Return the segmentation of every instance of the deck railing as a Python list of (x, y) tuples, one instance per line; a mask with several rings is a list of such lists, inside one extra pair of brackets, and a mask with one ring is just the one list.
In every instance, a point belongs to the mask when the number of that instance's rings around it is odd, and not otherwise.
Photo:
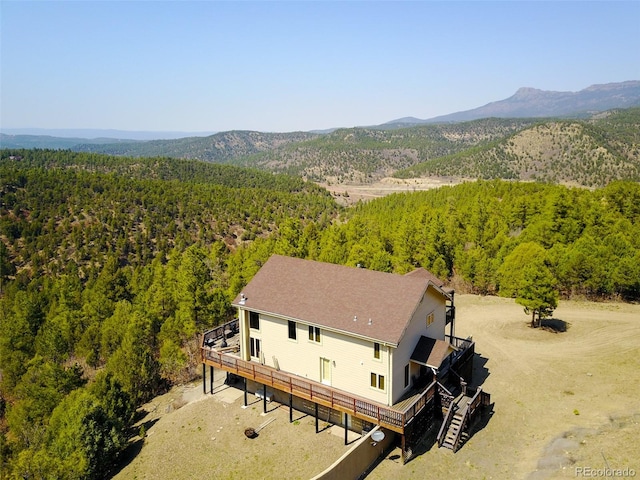
[(217, 341), (221, 339), (226, 338), (226, 332), (229, 331), (234, 334), (238, 332), (239, 326), (239, 318), (231, 321), (207, 331), (203, 335), (202, 346), (211, 346)]
[[(437, 393), (444, 397), (442, 402), (450, 403), (452, 396), (440, 383), (434, 381), (424, 389), (414, 402), (401, 411), (394, 408), (352, 395), (346, 392), (254, 362), (244, 360), (236, 356), (211, 348), (216, 341), (225, 337), (225, 331), (238, 332), (238, 319), (205, 332), (203, 336), (201, 353), (203, 363), (219, 368), (237, 375), (294, 395), (352, 415), (358, 418), (375, 423), (399, 433), (404, 433), (404, 429), (434, 398)], [(470, 339), (465, 340), (457, 337), (449, 337), (454, 345), (470, 345)]]
[[(310, 380), (299, 377), (253, 362), (243, 360), (238, 357), (217, 351), (203, 346), (202, 351), (203, 362), (210, 365), (260, 383), (331, 408), (348, 413), (354, 416), (383, 426), (399, 433), (403, 433), (405, 426), (421, 408), (412, 405), (407, 412), (400, 411), (393, 408), (351, 395), (347, 393)], [(428, 397), (434, 394), (426, 390), (424, 396)], [(418, 399), (417, 404), (422, 400)]]
[(455, 407), (450, 404), (447, 410), (447, 414), (445, 416), (438, 433), (437, 438), (438, 445), (440, 448), (443, 444), (446, 437), (446, 434), (448, 430), (454, 415)]
[(446, 319), (445, 324), (447, 325), (455, 320), (455, 306), (451, 305), (447, 307), (446, 312)]

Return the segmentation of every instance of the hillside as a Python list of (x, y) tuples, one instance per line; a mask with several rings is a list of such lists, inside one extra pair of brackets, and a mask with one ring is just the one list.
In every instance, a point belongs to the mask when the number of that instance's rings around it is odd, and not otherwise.
[(317, 219), (335, 214), (336, 208), (329, 194), (320, 187), (297, 178), (235, 167), (175, 159), (114, 157), (65, 151), (5, 150), (1, 152), (0, 167), (1, 204), (0, 239), (6, 247), (5, 253), (16, 271), (57, 273), (78, 269), (83, 277), (89, 277), (99, 270), (111, 252), (117, 252), (119, 262), (125, 265), (141, 265), (157, 256), (166, 256), (173, 247), (200, 242), (207, 244), (221, 242), (233, 249), (250, 239), (276, 232), (279, 224), (291, 218)]
[(340, 129), (323, 135), (299, 132), (271, 134), (241, 131), (224, 132), (211, 136), (159, 141), (77, 146), (78, 150), (136, 157), (163, 156), (232, 164), (299, 176), (310, 180), (332, 184), (374, 182), (386, 176), (405, 178), (421, 176), (442, 176), (460, 178), (495, 178), (550, 181), (591, 186), (603, 185), (615, 179), (638, 179), (640, 108), (599, 113), (586, 120), (534, 119), (509, 119), (491, 118), (460, 123), (429, 124), (403, 128), (362, 128)]
[(163, 156), (176, 158), (195, 159), (217, 163), (228, 163), (234, 159), (273, 149), (288, 143), (304, 141), (319, 136), (315, 134), (302, 132), (282, 133), (266, 133), (251, 131), (228, 131), (205, 137), (190, 137), (172, 140), (156, 140), (144, 142), (138, 142), (107, 144), (103, 145), (87, 144), (76, 145), (73, 150), (77, 151), (141, 157)]
[(395, 173), (397, 178), (406, 178), (426, 176), (448, 176), (462, 178), (495, 178), (544, 181), (554, 183), (558, 182), (588, 186), (602, 186), (614, 180), (622, 179), (640, 181), (640, 108), (613, 112), (588, 121), (546, 121), (529, 127), (499, 141), (421, 163)]
[(428, 125), (396, 130), (385, 130), (374, 128), (341, 129), (312, 140), (283, 146), (277, 149), (237, 160), (238, 164), (301, 176), (315, 181), (342, 182), (365, 182), (391, 174), (396, 170), (415, 164), (429, 158), (436, 158), (494, 141), (533, 124), (532, 120), (485, 119), (461, 124)]

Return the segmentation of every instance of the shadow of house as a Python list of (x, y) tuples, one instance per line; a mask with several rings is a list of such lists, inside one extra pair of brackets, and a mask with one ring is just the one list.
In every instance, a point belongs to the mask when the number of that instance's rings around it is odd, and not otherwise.
[(482, 354), (476, 352), (473, 359), (473, 363), (472, 378), (471, 385), (474, 387), (482, 386), (489, 376), (490, 374), (489, 369), (485, 366), (488, 362), (488, 358), (482, 356)]

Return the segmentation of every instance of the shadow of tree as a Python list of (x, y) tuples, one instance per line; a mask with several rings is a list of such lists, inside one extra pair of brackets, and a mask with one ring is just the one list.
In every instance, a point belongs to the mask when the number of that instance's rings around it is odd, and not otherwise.
[(115, 476), (132, 462), (140, 452), (144, 444), (144, 438), (138, 437), (138, 433), (143, 426), (146, 433), (160, 419), (156, 418), (142, 423), (137, 427), (131, 427), (130, 432), (131, 438), (127, 447), (123, 451), (119, 457), (117, 462), (111, 472), (111, 476), (110, 478)]
[(570, 324), (563, 320), (554, 318), (545, 319), (541, 320), (540, 328), (555, 333), (559, 333), (566, 332), (570, 326)]

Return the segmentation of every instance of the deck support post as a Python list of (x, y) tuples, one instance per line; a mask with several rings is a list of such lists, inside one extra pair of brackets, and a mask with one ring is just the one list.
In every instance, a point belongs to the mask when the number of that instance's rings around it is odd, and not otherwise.
[(319, 433), (319, 426), (318, 409), (318, 405), (319, 404), (315, 403), (315, 423), (316, 433)]
[(401, 454), (403, 462), (404, 465), (406, 462), (406, 436), (407, 435), (403, 434), (401, 436)]
[(243, 377), (243, 381), (244, 399), (244, 407), (247, 407), (248, 403), (247, 398), (247, 381), (246, 377)]
[(263, 411), (266, 415), (267, 411), (267, 386), (268, 385), (264, 384), (263, 391)]
[(347, 445), (348, 445), (348, 415), (345, 411), (344, 416), (344, 444)]
[(210, 366), (210, 391), (213, 396), (214, 390), (214, 367), (212, 366)]
[(292, 409), (293, 401), (293, 396), (290, 392), (289, 397), (289, 422), (292, 423), (293, 421), (293, 407)]
[(206, 394), (206, 364), (204, 363), (202, 364), (203, 372), (203, 393)]

